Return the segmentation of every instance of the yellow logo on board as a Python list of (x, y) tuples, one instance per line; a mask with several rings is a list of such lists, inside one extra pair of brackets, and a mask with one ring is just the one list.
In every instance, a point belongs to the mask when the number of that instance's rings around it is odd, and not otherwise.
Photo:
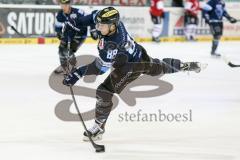
[(68, 0), (62, 0), (62, 3), (64, 3), (68, 2)]
[(117, 10), (113, 10), (111, 11), (110, 11), (102, 15), (102, 17), (109, 17), (113, 15), (118, 13), (118, 11)]

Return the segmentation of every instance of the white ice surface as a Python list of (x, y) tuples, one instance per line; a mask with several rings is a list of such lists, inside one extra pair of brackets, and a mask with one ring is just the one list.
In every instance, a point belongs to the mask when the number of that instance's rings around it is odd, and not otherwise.
[[(70, 95), (65, 95), (55, 92), (49, 87), (48, 78), (58, 64), (57, 45), (0, 45), (0, 52), (0, 131), (0, 160), (14, 160), (18, 159), (29, 160), (99, 160), (120, 160), (124, 159), (131, 160), (220, 160), (240, 160), (240, 69), (227, 66), (223, 60), (211, 58), (209, 54), (211, 45), (209, 41), (206, 43), (142, 43), (151, 56), (159, 58), (170, 57), (179, 58), (184, 61), (198, 61), (208, 63), (208, 68), (199, 74), (191, 73), (179, 73), (165, 76), (161, 79), (174, 85), (173, 90), (167, 94), (151, 98), (138, 98), (136, 106), (130, 107), (120, 99), (119, 106), (112, 112), (107, 124), (104, 140), (99, 143), (106, 146), (106, 153), (96, 154), (89, 144), (82, 142), (83, 127), (80, 122), (66, 122), (57, 118), (54, 112), (56, 104), (63, 99), (71, 99)], [(192, 109), (192, 122), (125, 122), (119, 122), (119, 113), (136, 113), (140, 109), (145, 113), (154, 113), (160, 109), (165, 113), (185, 113)], [(222, 42), (219, 48), (220, 52), (236, 63), (240, 64), (240, 42)], [(96, 99), (77, 96), (77, 100), (82, 111), (94, 108)], [(88, 54), (97, 55), (96, 44), (84, 44), (76, 55)], [(103, 75), (94, 83), (85, 83), (85, 86), (96, 87), (107, 75)], [(140, 88), (134, 90), (148, 90), (147, 86)], [(86, 123), (90, 127), (91, 121)], [(76, 112), (72, 106), (71, 111)]]

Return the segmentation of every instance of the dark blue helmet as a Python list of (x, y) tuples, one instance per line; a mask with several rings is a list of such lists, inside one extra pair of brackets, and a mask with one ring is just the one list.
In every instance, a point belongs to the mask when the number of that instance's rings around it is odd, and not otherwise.
[(119, 23), (120, 15), (118, 11), (119, 10), (117, 10), (113, 7), (108, 7), (106, 8), (105, 8), (97, 13), (96, 17), (95, 18), (96, 23), (109, 24), (115, 24), (117, 26)]
[(62, 4), (70, 4), (71, 2), (71, 0), (59, 0), (59, 3)]

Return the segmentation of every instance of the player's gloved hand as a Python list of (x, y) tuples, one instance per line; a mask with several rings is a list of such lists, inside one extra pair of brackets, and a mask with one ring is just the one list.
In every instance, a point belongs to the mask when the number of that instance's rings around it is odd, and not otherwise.
[(229, 19), (230, 23), (236, 23), (237, 21), (235, 18), (231, 17)]
[(63, 84), (67, 86), (71, 86), (75, 84), (79, 79), (81, 76), (82, 75), (78, 73), (76, 69), (75, 71), (73, 71), (68, 75), (64, 78), (63, 83)]
[(64, 35), (60, 32), (56, 32), (58, 33), (56, 35), (59, 40), (62, 40), (63, 36)]
[(208, 24), (210, 23), (208, 19), (205, 19), (205, 23)]
[(75, 36), (77, 32), (76, 31), (72, 29), (73, 28), (69, 26), (67, 22), (69, 21), (65, 22), (64, 27), (62, 30), (62, 36), (61, 40), (67, 42), (68, 42), (70, 38), (71, 42)]
[(96, 29), (92, 29), (90, 32), (92, 39), (97, 40), (99, 36), (97, 30)]

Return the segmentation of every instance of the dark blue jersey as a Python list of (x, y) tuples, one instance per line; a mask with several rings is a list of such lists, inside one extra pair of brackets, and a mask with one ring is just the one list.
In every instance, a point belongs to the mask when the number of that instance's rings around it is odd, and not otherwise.
[(225, 8), (225, 2), (222, 0), (209, 0), (205, 6), (203, 8), (203, 14), (204, 18), (208, 20), (210, 23), (213, 22), (222, 22), (223, 17), (229, 18), (229, 14), (227, 12)]
[[(99, 56), (97, 59), (96, 64), (99, 69), (104, 72), (112, 66), (112, 64), (116, 62), (115, 57), (119, 54), (124, 54), (128, 57), (128, 62), (139, 62), (141, 57), (141, 50), (139, 46), (134, 40), (128, 33), (123, 23), (121, 21), (117, 27), (117, 28), (115, 33), (109, 36), (100, 36), (100, 39), (98, 45)], [(78, 21), (78, 25), (80, 26), (85, 25), (90, 26), (94, 26), (95, 24), (95, 20), (94, 20), (97, 13), (97, 11), (93, 11), (93, 13), (84, 17), (80, 18)]]
[(141, 53), (140, 49), (138, 45), (128, 33), (125, 28), (122, 22), (120, 22), (115, 33), (113, 35), (109, 36), (102, 36), (99, 41), (98, 45), (99, 57), (99, 61), (100, 63), (103, 68), (109, 68), (111, 67), (113, 62), (115, 63), (115, 57), (119, 54), (123, 54), (127, 56), (128, 63), (129, 62), (139, 62), (139, 61), (141, 57)]
[(76, 24), (77, 19), (79, 19), (81, 17), (85, 16), (85, 15), (84, 11), (80, 9), (74, 8), (71, 7), (71, 12), (69, 14), (65, 14), (61, 9), (57, 14), (55, 24), (55, 31), (61, 33), (63, 29), (63, 28), (66, 29), (64, 32), (64, 40), (67, 40), (68, 36), (71, 39), (75, 37), (80, 38), (86, 38), (87, 34), (87, 27), (85, 26), (78, 25), (78, 27), (77, 28), (81, 31), (76, 31), (66, 27), (65, 28), (64, 27), (65, 24), (64, 23), (69, 21), (70, 22), (74, 24)]

